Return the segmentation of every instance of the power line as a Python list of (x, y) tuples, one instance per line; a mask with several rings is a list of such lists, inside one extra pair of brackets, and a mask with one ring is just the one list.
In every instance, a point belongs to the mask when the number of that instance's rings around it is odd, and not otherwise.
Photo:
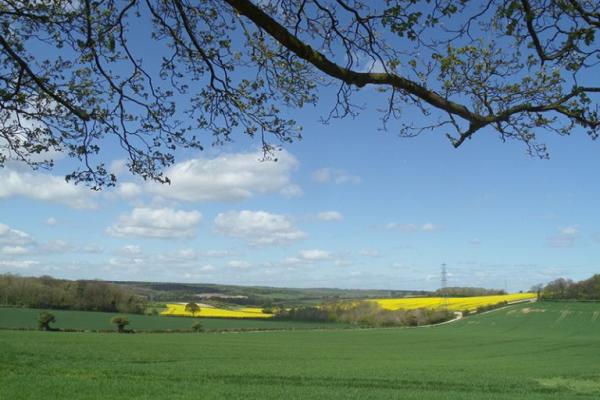
[(447, 289), (446, 291), (448, 281), (447, 280), (447, 276), (446, 263), (442, 263), (441, 266), (441, 286), (443, 301), (443, 305), (446, 309), (448, 306)]

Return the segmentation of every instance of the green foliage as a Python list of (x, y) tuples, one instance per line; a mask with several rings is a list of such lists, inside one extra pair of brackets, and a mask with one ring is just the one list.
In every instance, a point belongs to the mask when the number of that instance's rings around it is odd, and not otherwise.
[(190, 302), (185, 305), (185, 311), (188, 312), (192, 313), (192, 316), (195, 316), (195, 312), (196, 313), (200, 311), (200, 307), (196, 303)]
[(371, 327), (412, 326), (428, 325), (445, 321), (452, 319), (455, 315), (451, 312), (446, 310), (431, 310), (427, 309), (407, 310), (387, 310), (383, 308), (375, 302), (361, 301), (327, 303), (318, 307), (305, 307), (286, 309), (281, 309), (277, 311), (276, 318), (283, 319), (306, 321), (326, 321)]
[(438, 289), (432, 294), (435, 296), (462, 297), (486, 296), (495, 295), (503, 295), (507, 293), (503, 290), (499, 289), (490, 289), (475, 287), (446, 287), (448, 288)]
[[(324, 96), (333, 99), (323, 120), (356, 116), (362, 108), (356, 89), (372, 84), (385, 107), (378, 107), (384, 128), (393, 121), (402, 136), (414, 136), (426, 131), (446, 133), (455, 148), (484, 128), (501, 138), (522, 141), (531, 154), (547, 158), (547, 148), (536, 138), (549, 132), (566, 136), (578, 126), (594, 139), (600, 134), (597, 93), (598, 30), (600, 26), (597, 1), (431, 1), (401, 0), (373, 1), (263, 1), (237, 0), (190, 2), (175, 0), (136, 2), (12, 1), (0, 4), (1, 49), (3, 56), (0, 62), (1, 133), (11, 151), (0, 155), (0, 167), (15, 159), (35, 167), (53, 167), (51, 151), (70, 156), (77, 166), (66, 178), (98, 188), (115, 184), (117, 178), (101, 160), (105, 143), (118, 139), (131, 174), (167, 184), (164, 170), (175, 162), (178, 149), (203, 149), (205, 136), (214, 144), (225, 144), (238, 134), (259, 138), (266, 158), (275, 159), (277, 146), (300, 139), (302, 129), (287, 110), (317, 104), (323, 88), (339, 85), (337, 96)], [(134, 43), (150, 43), (156, 59), (143, 57), (143, 51)], [(421, 124), (403, 116), (416, 112), (425, 117)]]
[(577, 282), (568, 279), (560, 278), (549, 283), (541, 289), (541, 298), (551, 300), (600, 300), (600, 274), (597, 274), (588, 279)]
[(146, 309), (144, 314), (150, 316), (159, 316), (159, 312), (157, 308), (153, 307), (152, 308)]
[(38, 328), (41, 330), (49, 331), (50, 330), (55, 330), (49, 326), (51, 325), (49, 324), (56, 322), (56, 320), (55, 316), (51, 313), (47, 311), (42, 311), (38, 316), (37, 320), (38, 324)]
[(125, 332), (125, 326), (126, 326), (130, 324), (130, 322), (128, 318), (123, 316), (114, 316), (116, 317), (112, 317), (110, 321), (112, 325), (113, 324), (117, 326), (117, 329), (120, 334), (121, 333)]
[(203, 332), (204, 330), (204, 328), (201, 322), (199, 321), (195, 321), (192, 326), (192, 330), (195, 332)]
[(52, 278), (47, 276), (38, 278), (30, 277), (21, 277), (7, 274), (0, 276), (0, 304), (37, 308), (64, 309), (98, 311), (132, 313), (142, 313), (144, 309), (144, 299), (123, 286), (100, 281), (72, 281)]

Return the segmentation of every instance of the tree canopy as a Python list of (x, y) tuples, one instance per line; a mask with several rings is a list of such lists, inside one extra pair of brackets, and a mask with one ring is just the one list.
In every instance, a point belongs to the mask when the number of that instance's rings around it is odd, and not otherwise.
[(186, 312), (189, 312), (193, 315), (191, 316), (195, 316), (196, 313), (200, 311), (200, 307), (195, 303), (191, 302), (186, 304), (184, 309), (185, 309)]
[(37, 320), (39, 329), (42, 330), (48, 331), (55, 330), (54, 328), (50, 327), (50, 324), (56, 322), (56, 319), (54, 315), (49, 312), (45, 311), (41, 311), (39, 315)]
[[(565, 136), (580, 127), (595, 139), (599, 132), (598, 95), (600, 3), (592, 0), (535, 0), (441, 1), (390, 0), (375, 2), (363, 0), (71, 0), (3, 0), (0, 8), (0, 166), (15, 159), (35, 167), (53, 167), (52, 152), (65, 153), (79, 162), (67, 179), (97, 187), (114, 184), (116, 178), (103, 162), (102, 148), (120, 145), (131, 172), (145, 179), (167, 182), (162, 170), (174, 162), (176, 150), (226, 142), (241, 134), (259, 138), (268, 157), (277, 146), (302, 137), (299, 125), (286, 110), (316, 103), (326, 87), (335, 88), (335, 97), (323, 120), (357, 115), (361, 110), (359, 91), (366, 86), (376, 87), (381, 97), (381, 126), (406, 137), (431, 130), (447, 136), (455, 148), (483, 130), (494, 132), (503, 140), (514, 139), (523, 142), (532, 155), (549, 157), (540, 135), (550, 132)], [(425, 116), (417, 126), (402, 116), (416, 109)]]

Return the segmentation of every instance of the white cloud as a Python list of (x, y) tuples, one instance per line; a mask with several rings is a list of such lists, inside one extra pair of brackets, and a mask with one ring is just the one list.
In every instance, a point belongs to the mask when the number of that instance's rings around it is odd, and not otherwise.
[(208, 264), (201, 266), (199, 269), (200, 272), (211, 272), (216, 271), (216, 267), (210, 264)]
[(196, 227), (201, 222), (202, 216), (200, 212), (196, 211), (190, 211), (176, 210), (169, 208), (148, 208), (141, 207), (134, 208), (130, 214), (123, 214), (119, 216), (118, 221), (108, 228), (107, 232), (112, 235), (122, 237), (128, 236), (139, 237), (162, 238), (171, 238), (194, 237), (196, 234)]
[(0, 171), (0, 198), (16, 197), (21, 196), (37, 200), (55, 202), (79, 209), (93, 209), (97, 207), (96, 202), (92, 200), (93, 192), (89, 189), (83, 186), (77, 186), (71, 183), (67, 183), (64, 178), (49, 174), (28, 172), (17, 170), (5, 169)]
[(359, 255), (367, 257), (371, 257), (376, 258), (374, 257), (379, 257), (380, 254), (379, 251), (372, 249), (362, 249), (359, 251)]
[(76, 250), (75, 246), (68, 242), (63, 240), (57, 239), (58, 240), (53, 240), (39, 245), (39, 251), (42, 253), (65, 253), (72, 252)]
[(31, 252), (28, 248), (21, 246), (3, 246), (0, 250), (0, 254), (7, 255), (23, 255), (28, 254)]
[(251, 265), (249, 262), (241, 260), (231, 260), (228, 264), (230, 267), (238, 269), (245, 269), (250, 267)]
[(46, 224), (50, 226), (54, 226), (58, 224), (58, 220), (57, 219), (53, 217), (49, 217), (46, 221)]
[(90, 245), (85, 245), (80, 248), (80, 252), (87, 253), (101, 253), (105, 250), (104, 249), (102, 246), (94, 245), (96, 244), (92, 244)]
[(119, 249), (119, 253), (132, 256), (135, 255), (139, 255), (143, 253), (141, 246), (137, 245), (130, 245), (132, 244), (123, 246)]
[(33, 237), (26, 233), (22, 231), (10, 228), (7, 224), (0, 223), (0, 243), (7, 245), (25, 245), (33, 243)]
[(557, 235), (550, 236), (546, 238), (546, 243), (549, 247), (558, 248), (566, 248), (573, 247), (578, 239), (579, 233), (579, 229), (575, 226), (568, 226), (560, 229)]
[(221, 257), (225, 257), (232, 254), (230, 253), (232, 252), (225, 250), (207, 250), (209, 251), (204, 251), (200, 254), (204, 255), (202, 256), (219, 258)]
[(119, 176), (123, 175), (124, 173), (128, 171), (126, 160), (122, 159), (118, 159), (111, 162), (110, 167), (109, 165), (108, 171), (118, 177)]
[(291, 184), (291, 173), (297, 167), (298, 163), (295, 157), (286, 151), (277, 152), (277, 161), (261, 161), (263, 156), (262, 152), (226, 154), (212, 159), (202, 158), (191, 159), (174, 165), (165, 171), (165, 175), (170, 178), (171, 184), (163, 184), (149, 183), (146, 189), (150, 192), (171, 199), (194, 202), (203, 201), (223, 201), (240, 200), (250, 198), (257, 194), (273, 193), (280, 192), (287, 196), (301, 195), (301, 190), (298, 186)]
[(303, 193), (302, 189), (297, 185), (293, 184), (291, 185), (286, 186), (280, 190), (280, 193), (284, 196), (288, 198), (297, 197), (301, 196)]
[(39, 261), (29, 260), (0, 260), (0, 267), (3, 267), (19, 269), (26, 269), (39, 265), (40, 263)]
[(385, 225), (385, 229), (390, 230), (397, 230), (405, 232), (416, 232), (420, 231), (425, 232), (430, 232), (438, 230), (439, 228), (438, 226), (431, 223), (425, 223), (421, 225), (414, 224), (410, 223), (406, 223), (390, 222)]
[(124, 198), (133, 198), (141, 195), (143, 191), (141, 186), (135, 183), (129, 182), (124, 182), (119, 184), (117, 191), (118, 195)]
[(273, 214), (263, 211), (254, 211), (245, 210), (241, 211), (231, 211), (224, 213), (219, 213), (214, 221), (217, 231), (231, 237), (243, 239), (253, 245), (262, 245), (283, 244), (306, 238), (306, 233), (296, 228), (291, 220), (286, 216), (277, 214)]
[(353, 262), (348, 260), (342, 259), (338, 259), (334, 260), (334, 265), (337, 267), (344, 267), (349, 266), (353, 264)]
[(34, 248), (35, 252), (39, 254), (52, 254), (81, 253), (103, 253), (103, 247), (94, 244), (90, 244), (81, 246), (60, 239), (56, 239), (43, 243), (35, 243)]
[(145, 264), (145, 260), (143, 258), (139, 257), (129, 257), (123, 258), (115, 257), (109, 259), (109, 265), (117, 267), (130, 267), (128, 268), (141, 266)]
[(326, 260), (331, 258), (331, 253), (327, 251), (315, 249), (310, 249), (312, 250), (304, 250), (300, 252), (300, 258), (304, 260), (312, 262), (315, 261), (321, 261)]
[(301, 259), (297, 257), (288, 257), (283, 260), (282, 260), (280, 264), (287, 266), (294, 267), (304, 265), (306, 265), (306, 261)]
[(318, 213), (317, 217), (319, 220), (326, 221), (339, 221), (343, 220), (343, 216), (340, 212), (336, 211), (326, 211)]
[(437, 229), (437, 226), (431, 223), (424, 223), (420, 228), (421, 232), (422, 231), (428, 232), (433, 231)]
[(159, 258), (163, 261), (174, 263), (179, 263), (184, 262), (193, 261), (198, 259), (198, 254), (195, 250), (191, 249), (181, 249), (174, 251), (170, 252), (159, 255)]
[[(317, 249), (301, 250), (297, 256), (293, 256), (287, 257), (280, 261), (272, 264), (273, 265), (277, 266), (277, 265), (289, 267), (303, 267), (328, 260), (332, 260), (332, 253), (328, 251)], [(338, 260), (333, 261), (337, 265)]]
[(188, 280), (199, 281), (203, 280), (207, 274), (210, 274), (218, 270), (212, 264), (207, 264), (200, 267), (198, 267), (193, 270), (189, 272), (186, 272), (181, 275), (179, 275)]
[(554, 236), (550, 236), (546, 238), (546, 243), (549, 247), (556, 248), (566, 248), (573, 247), (575, 243), (575, 237), (571, 235), (556, 235)]
[(352, 183), (356, 184), (361, 182), (363, 180), (358, 176), (352, 175), (343, 170), (336, 169), (330, 168), (322, 168), (313, 172), (312, 176), (315, 181), (319, 183), (333, 183), (337, 184)]
[(575, 226), (568, 226), (560, 229), (560, 233), (564, 235), (571, 236), (577, 235), (579, 231), (577, 227)]

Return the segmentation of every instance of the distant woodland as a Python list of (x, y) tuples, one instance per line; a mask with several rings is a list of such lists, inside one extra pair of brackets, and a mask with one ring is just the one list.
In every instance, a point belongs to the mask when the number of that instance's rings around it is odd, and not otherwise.
[(540, 285), (539, 287), (535, 288), (540, 294), (541, 299), (550, 300), (566, 300), (570, 299), (575, 300), (600, 300), (600, 274), (594, 274), (591, 278), (577, 282), (567, 279), (561, 278), (553, 281), (544, 286)]
[(323, 305), (319, 307), (305, 307), (273, 310), (276, 319), (321, 322), (328, 322), (349, 323), (354, 325), (374, 327), (409, 326), (418, 326), (435, 324), (450, 320), (454, 317), (454, 313), (448, 310), (442, 309), (435, 310), (427, 309), (405, 310), (386, 310), (374, 302), (360, 301), (352, 301), (348, 302), (339, 302)]
[(462, 297), (486, 296), (497, 295), (502, 295), (507, 294), (504, 290), (498, 289), (489, 289), (477, 287), (449, 287), (436, 290), (433, 294), (435, 296)]
[(40, 308), (97, 311), (131, 313), (142, 313), (144, 309), (144, 298), (137, 295), (125, 287), (101, 281), (85, 281), (81, 280), (75, 281), (56, 279), (49, 277), (22, 277), (6, 274), (0, 276), (0, 304), (4, 305)]

